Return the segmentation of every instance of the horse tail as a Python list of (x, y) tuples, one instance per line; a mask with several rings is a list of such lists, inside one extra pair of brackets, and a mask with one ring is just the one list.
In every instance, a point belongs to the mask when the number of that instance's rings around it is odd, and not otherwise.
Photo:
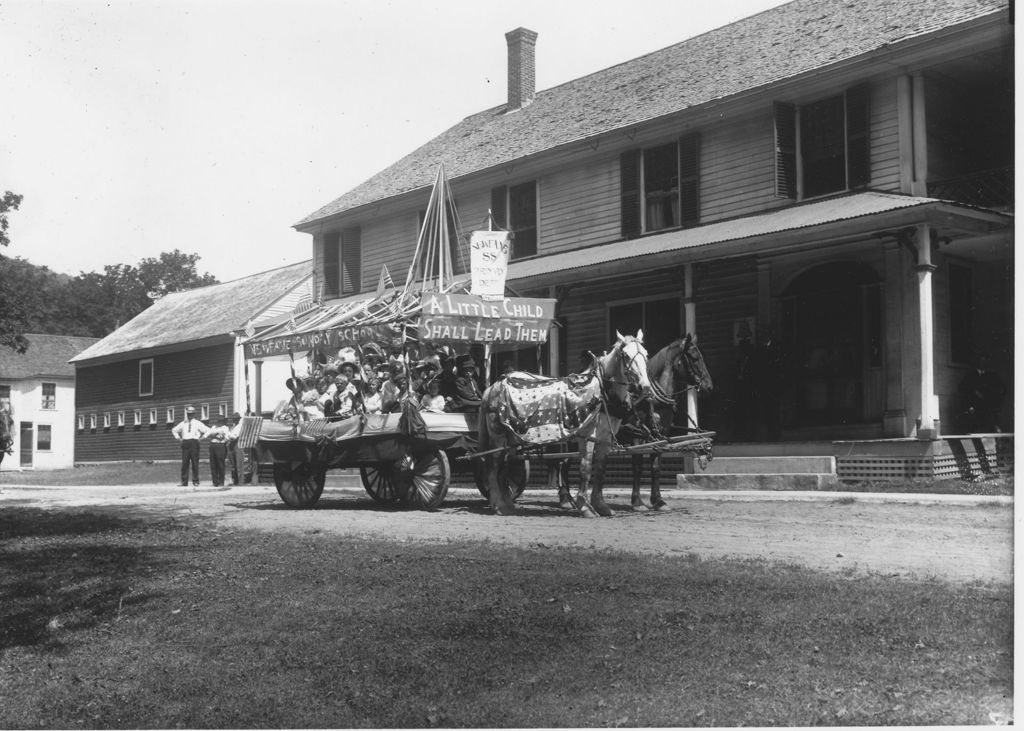
[(499, 382), (487, 387), (482, 394), (478, 412), (477, 430), (478, 432), (477, 439), (478, 451), (485, 451), (490, 448), (490, 436), (487, 423), (487, 415), (490, 409), (490, 403), (493, 398), (492, 390), (501, 382)]

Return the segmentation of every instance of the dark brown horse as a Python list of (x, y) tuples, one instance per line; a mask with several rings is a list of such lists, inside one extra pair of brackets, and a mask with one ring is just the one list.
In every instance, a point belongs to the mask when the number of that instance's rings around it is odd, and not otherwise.
[[(686, 414), (686, 393), (692, 389), (701, 392), (711, 392), (714, 384), (692, 334), (686, 334), (659, 351), (648, 360), (648, 375), (652, 385), (652, 396), (647, 402), (649, 409), (645, 414), (643, 408), (638, 408), (636, 418), (626, 425), (627, 434), (620, 434), (620, 441), (634, 437), (635, 441), (651, 441), (672, 436), (674, 432), (689, 431), (688, 426), (675, 426), (676, 414)], [(653, 451), (650, 455), (651, 485), (650, 504), (645, 503), (639, 493), (643, 470), (643, 454), (631, 455), (633, 478), (631, 504), (635, 511), (662, 510), (668, 508), (660, 492), (661, 452)], [(697, 429), (697, 423), (692, 423), (693, 428)]]
[[(611, 351), (596, 359), (592, 371), (575, 386), (562, 379), (549, 379), (552, 386), (559, 386), (563, 397), (575, 406), (579, 424), (568, 433), (558, 434), (558, 440), (579, 439), (581, 448), (580, 484), (574, 504), (584, 517), (611, 516), (611, 510), (603, 499), (603, 484), (606, 459), (623, 417), (632, 412), (634, 403), (651, 396), (651, 385), (648, 376), (647, 353), (642, 344), (643, 332), (639, 331), (635, 337), (618, 334)], [(484, 457), (483, 474), (492, 507), (499, 516), (514, 513), (513, 498), (508, 481), (510, 453), (516, 442), (515, 433), (503, 417), (516, 386), (512, 376), (491, 385), (483, 394), (479, 415), (478, 438), (480, 452), (490, 452)], [(552, 443), (553, 438), (532, 440), (532, 444)]]

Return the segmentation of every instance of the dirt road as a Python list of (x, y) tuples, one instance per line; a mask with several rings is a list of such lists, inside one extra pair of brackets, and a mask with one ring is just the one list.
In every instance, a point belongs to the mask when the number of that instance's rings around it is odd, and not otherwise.
[(702, 557), (761, 558), (834, 571), (904, 576), (928, 576), (955, 581), (1013, 581), (1013, 507), (1011, 498), (817, 493), (710, 493), (673, 491), (665, 495), (673, 509), (662, 513), (631, 513), (625, 492), (610, 492), (616, 518), (585, 520), (559, 509), (550, 490), (528, 490), (519, 501), (519, 515), (502, 519), (491, 514), (474, 489), (452, 489), (441, 509), (432, 513), (381, 508), (357, 488), (328, 488), (313, 510), (292, 510), (283, 505), (272, 486), (247, 486), (228, 489), (190, 488), (151, 485), (116, 487), (4, 487), (0, 492), (0, 509), (21, 504), (56, 510), (64, 506), (85, 506), (143, 516), (177, 514), (209, 517), (228, 527), (389, 538), (404, 541), (438, 541), (478, 539), (523, 546), (572, 546), (663, 554), (692, 554)]

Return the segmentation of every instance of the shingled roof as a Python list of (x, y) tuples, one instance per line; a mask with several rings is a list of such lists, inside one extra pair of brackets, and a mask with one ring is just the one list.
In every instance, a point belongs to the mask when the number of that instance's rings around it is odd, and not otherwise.
[(749, 91), (875, 51), (900, 42), (980, 18), (1007, 9), (1007, 0), (796, 0), (644, 56), (537, 93), (533, 103), (513, 113), (505, 113), (505, 104), (472, 115), (363, 183), (295, 224), (296, 228), (354, 208), (429, 185), (439, 163), (444, 163), (451, 179), (573, 142)]
[(115, 355), (221, 336), (230, 343), (233, 333), (311, 275), (311, 261), (302, 262), (224, 283), (168, 294), (121, 327), (72, 359), (75, 363)]
[(30, 342), (26, 352), (20, 354), (9, 348), (0, 348), (0, 380), (8, 381), (39, 377), (66, 378), (73, 378), (75, 374), (74, 367), (68, 363), (70, 359), (96, 342), (98, 338), (59, 335), (37, 334), (25, 334), (25, 338)]

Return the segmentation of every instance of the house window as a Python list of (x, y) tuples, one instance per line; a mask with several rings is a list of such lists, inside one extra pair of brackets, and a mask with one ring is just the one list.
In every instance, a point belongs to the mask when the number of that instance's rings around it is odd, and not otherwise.
[(200, 410), (200, 419), (203, 421), (208, 421), (210, 417), (210, 407), (208, 403), (202, 403)]
[(150, 409), (149, 414), (149, 422), (151, 425), (157, 423), (158, 419), (158, 413), (157, 409)]
[(143, 421), (142, 414), (142, 410), (137, 408), (134, 412), (134, 426), (138, 426), (142, 425)]
[(650, 356), (683, 335), (680, 297), (612, 303), (608, 308), (609, 342), (614, 342), (616, 332), (626, 335), (634, 335), (642, 328), (644, 336), (644, 345)]
[(967, 364), (972, 363), (974, 354), (973, 322), (974, 318), (973, 274), (969, 267), (957, 264), (950, 263), (948, 267), (949, 289), (950, 353), (951, 362)]
[(153, 359), (145, 359), (139, 361), (138, 373), (139, 381), (139, 396), (149, 396), (153, 395), (154, 389), (154, 364)]
[(496, 227), (509, 230), (513, 234), (510, 258), (514, 260), (536, 255), (538, 250), (538, 191), (536, 181), (530, 181), (512, 186), (502, 186), (492, 189), (491, 198), (491, 211)]
[(105, 429), (110, 428), (111, 424), (111, 415), (109, 412), (105, 412), (103, 416), (103, 426)]
[(221, 417), (227, 417), (227, 405), (225, 402), (221, 402), (218, 407), (218, 415)]
[(802, 105), (778, 102), (774, 106), (774, 130), (776, 173), (776, 194), (781, 197), (804, 199), (866, 186), (870, 183), (870, 129), (867, 85), (847, 89), (841, 94)]
[(89, 421), (90, 429), (94, 431), (97, 429), (97, 414), (90, 414)]
[(174, 407), (168, 407), (166, 411), (166, 423), (170, 424), (174, 424), (175, 415), (175, 411)]
[(42, 451), (51, 451), (52, 433), (52, 427), (49, 425), (38, 424), (37, 427), (37, 450)]
[(336, 297), (361, 292), (361, 228), (355, 227), (324, 234), (323, 242), (324, 252), (324, 289), (326, 297)]
[(642, 234), (676, 228), (697, 226), (700, 222), (700, 133), (690, 133), (673, 142), (641, 150), (629, 150), (620, 156), (621, 212), (622, 234), (624, 238), (633, 238)]
[(125, 411), (119, 411), (117, 415), (117, 427), (125, 427)]
[(47, 410), (55, 410), (56, 406), (56, 383), (42, 383), (42, 409)]
[(77, 429), (80, 431), (84, 431), (85, 423), (85, 419), (84, 415), (77, 415)]

